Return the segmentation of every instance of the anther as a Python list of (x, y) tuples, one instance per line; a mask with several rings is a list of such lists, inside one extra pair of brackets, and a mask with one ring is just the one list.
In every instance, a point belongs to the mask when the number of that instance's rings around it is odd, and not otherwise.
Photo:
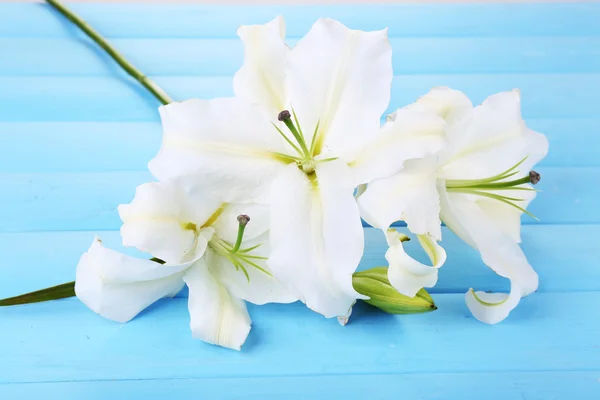
[(284, 110), (280, 112), (278, 116), (278, 120), (283, 122), (283, 121), (287, 120), (291, 118), (291, 114), (288, 110)]
[(533, 171), (533, 170), (529, 172), (529, 179), (531, 184), (536, 185), (541, 179), (541, 175), (535, 171)]

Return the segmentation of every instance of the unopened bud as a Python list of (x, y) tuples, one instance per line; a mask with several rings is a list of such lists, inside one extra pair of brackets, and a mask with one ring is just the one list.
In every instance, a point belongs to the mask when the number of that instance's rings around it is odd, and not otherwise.
[(536, 185), (541, 179), (541, 175), (535, 171), (533, 171), (533, 170), (529, 172), (529, 176), (531, 184)]
[(288, 110), (284, 110), (279, 113), (278, 118), (279, 121), (283, 121), (287, 120), (291, 118), (291, 114)]
[(428, 312), (436, 310), (437, 308), (433, 300), (426, 290), (422, 289), (412, 298), (401, 294), (390, 284), (387, 275), (388, 268), (384, 267), (378, 267), (359, 272), (353, 274), (353, 287), (359, 293), (370, 297), (370, 299), (363, 301), (378, 308), (385, 312), (392, 314), (411, 314)]
[(237, 222), (238, 220), (239, 224), (243, 226), (247, 225), (250, 220), (250, 218), (248, 215), (242, 214), (237, 217)]

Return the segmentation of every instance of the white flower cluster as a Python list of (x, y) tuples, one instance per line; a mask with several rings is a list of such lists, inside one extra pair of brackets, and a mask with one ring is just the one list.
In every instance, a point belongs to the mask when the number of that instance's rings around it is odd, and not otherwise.
[[(207, 342), (240, 350), (251, 328), (245, 300), (255, 304), (301, 301), (324, 317), (346, 320), (356, 299), (366, 299), (353, 288), (352, 277), (363, 255), (364, 235), (361, 218), (384, 232), (388, 243), (388, 280), (398, 292), (413, 297), (420, 289), (436, 285), (438, 268), (444, 264), (447, 255), (438, 242), (442, 240), (441, 222), (479, 252), (484, 263), (511, 283), (510, 294), (467, 291), (466, 304), (476, 318), (489, 324), (504, 320), (521, 298), (537, 290), (538, 278), (520, 248), (520, 217), (536, 192), (530, 185), (540, 179), (530, 168), (547, 154), (547, 138), (527, 128), (521, 116), (519, 91), (495, 94), (475, 108), (461, 91), (436, 87), (415, 102), (392, 113), (382, 126), (380, 121), (388, 107), (393, 76), (392, 52), (386, 31), (367, 32), (351, 30), (335, 20), (320, 19), (292, 49), (285, 43), (285, 22), (279, 17), (264, 25), (244, 26), (237, 31), (245, 47), (245, 61), (233, 80), (235, 97), (177, 102), (160, 107), (164, 135), (161, 150), (148, 166), (158, 181), (139, 186), (132, 204), (119, 206), (123, 244), (151, 254), (155, 260), (133, 258), (103, 247), (97, 238), (77, 268), (76, 294), (86, 305), (106, 318), (125, 323), (158, 299), (178, 293), (187, 284), (192, 334)], [(389, 226), (403, 220), (431, 259), (432, 267), (419, 263), (403, 251), (404, 237)]]

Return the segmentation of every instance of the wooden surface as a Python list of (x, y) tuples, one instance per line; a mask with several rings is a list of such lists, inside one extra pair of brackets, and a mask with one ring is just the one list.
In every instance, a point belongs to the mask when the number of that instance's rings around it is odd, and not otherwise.
[[(540, 289), (521, 303), (508, 319), (496, 326), (483, 325), (471, 317), (464, 303), (464, 292), (470, 287), (486, 290), (506, 289), (506, 283), (484, 267), (477, 254), (445, 230), (443, 243), (450, 257), (433, 292), (439, 311), (423, 315), (391, 316), (360, 305), (346, 328), (310, 312), (301, 305), (250, 307), (254, 330), (240, 354), (191, 339), (185, 297), (162, 301), (125, 326), (102, 319), (74, 299), (0, 309), (0, 399), (155, 399), (188, 397), (206, 399), (544, 399), (600, 399), (600, 200), (600, 4), (554, 4), (309, 6), (96, 5), (74, 4), (76, 10), (176, 99), (232, 95), (231, 78), (242, 61), (241, 44), (235, 40), (235, 29), (241, 23), (262, 23), (281, 13), (286, 17), (291, 42), (303, 35), (318, 16), (334, 16), (354, 28), (379, 29), (388, 26), (394, 51), (395, 80), (390, 110), (410, 102), (436, 84), (463, 89), (477, 103), (496, 91), (522, 88), (524, 115), (528, 125), (549, 135), (551, 152), (539, 169), (543, 176), (540, 194), (530, 209), (542, 222), (524, 219), (523, 248), (540, 276)], [(131, 200), (136, 186), (150, 179), (145, 166), (161, 144), (156, 101), (123, 74), (101, 51), (42, 4), (0, 4), (0, 298), (72, 280), (77, 260), (97, 233), (112, 247), (119, 248), (117, 205)], [(366, 227), (367, 250), (360, 268), (384, 265), (385, 242), (382, 233)]]

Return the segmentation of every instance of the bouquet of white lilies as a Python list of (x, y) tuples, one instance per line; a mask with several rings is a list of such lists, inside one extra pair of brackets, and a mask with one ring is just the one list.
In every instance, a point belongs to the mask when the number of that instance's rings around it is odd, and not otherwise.
[[(245, 302), (256, 304), (303, 302), (310, 310), (346, 324), (356, 301), (362, 300), (391, 313), (421, 312), (436, 309), (425, 289), (435, 286), (445, 259), (441, 223), (479, 252), (484, 263), (510, 282), (510, 293), (492, 293), (470, 290), (464, 295), (470, 312), (480, 321), (491, 324), (504, 320), (524, 296), (536, 291), (539, 279), (520, 248), (520, 218), (537, 192), (532, 187), (541, 177), (531, 168), (548, 153), (546, 136), (528, 129), (521, 116), (519, 90), (494, 94), (475, 107), (463, 92), (444, 87), (434, 88), (416, 101), (387, 115), (393, 75), (392, 52), (386, 30), (369, 32), (350, 29), (333, 19), (319, 19), (293, 48), (285, 43), (285, 22), (280, 16), (263, 25), (241, 26), (238, 31), (246, 52), (243, 64), (232, 80), (235, 97), (171, 102), (159, 108), (163, 129), (162, 148), (148, 166), (156, 181), (139, 186), (131, 203), (119, 206), (123, 244), (149, 254), (148, 259), (135, 258), (104, 247), (97, 237), (76, 268), (75, 294), (90, 309), (110, 320), (126, 322), (161, 298), (174, 296), (187, 284), (192, 335), (206, 342), (239, 350), (250, 332), (251, 320)], [(363, 220), (379, 230), (389, 246), (385, 256), (389, 266), (356, 272), (364, 250)], [(402, 220), (432, 262), (428, 266), (408, 255), (402, 244), (412, 238), (392, 228)]]

